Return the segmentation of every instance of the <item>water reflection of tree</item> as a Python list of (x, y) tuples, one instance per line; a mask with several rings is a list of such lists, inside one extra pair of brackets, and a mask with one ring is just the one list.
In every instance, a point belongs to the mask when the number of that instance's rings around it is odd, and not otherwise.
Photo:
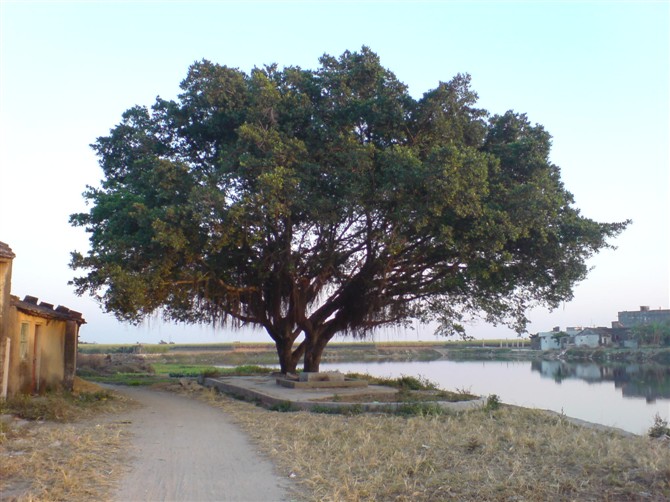
[(601, 365), (594, 363), (572, 363), (556, 360), (550, 361), (532, 361), (531, 369), (540, 373), (542, 377), (551, 378), (558, 383), (566, 379), (577, 379), (592, 383), (604, 381), (613, 381), (616, 388), (621, 388), (623, 396), (632, 398), (643, 397), (650, 403), (658, 399), (670, 399), (670, 366), (633, 364), (627, 365)]

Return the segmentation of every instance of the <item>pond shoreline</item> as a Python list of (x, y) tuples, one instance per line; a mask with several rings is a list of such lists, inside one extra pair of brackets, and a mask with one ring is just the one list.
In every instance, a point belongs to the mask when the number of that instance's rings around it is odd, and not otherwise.
[[(575, 349), (543, 352), (525, 347), (510, 347), (474, 346), (459, 342), (433, 343), (427, 342), (405, 343), (333, 343), (327, 347), (322, 360), (322, 369), (367, 373), (380, 377), (417, 376), (423, 377), (448, 390), (464, 388), (483, 396), (497, 394), (503, 402), (534, 408), (551, 409), (592, 422), (623, 427), (631, 432), (639, 433), (652, 425), (654, 412), (658, 411), (665, 419), (669, 418), (662, 403), (669, 398), (670, 364), (664, 363), (670, 355), (670, 349)], [(104, 358), (112, 364), (110, 371), (125, 372), (137, 364), (147, 368), (146, 375), (121, 373), (119, 382), (131, 381), (135, 384), (172, 376), (193, 376), (221, 367), (260, 366), (278, 368), (277, 356), (272, 344), (257, 344), (143, 346), (146, 350), (161, 349), (159, 353), (129, 354), (119, 346), (106, 348), (112, 352), (110, 356), (81, 355), (79, 362), (81, 376), (95, 377), (95, 373), (87, 373), (86, 358)], [(459, 364), (446, 378), (443, 374), (447, 363)], [(584, 402), (592, 403), (591, 407), (576, 406), (578, 394)], [(476, 369), (469, 369), (472, 364), (480, 364)], [(506, 367), (495, 370), (500, 364)]]
[[(521, 339), (477, 342), (440, 342), (332, 343), (327, 346), (322, 359), (323, 363), (344, 362), (372, 362), (453, 360), (512, 361), (562, 360), (570, 362), (625, 363), (652, 363), (670, 366), (670, 347), (650, 347), (631, 349), (609, 347), (591, 348), (570, 348), (566, 350), (541, 351), (530, 348), (527, 343), (523, 347)], [(278, 360), (272, 343), (223, 344), (135, 345), (137, 346), (82, 344), (79, 348), (80, 353), (103, 353), (107, 354), (124, 353), (144, 354), (150, 360), (156, 359), (166, 362), (188, 362), (200, 364), (274, 364)]]

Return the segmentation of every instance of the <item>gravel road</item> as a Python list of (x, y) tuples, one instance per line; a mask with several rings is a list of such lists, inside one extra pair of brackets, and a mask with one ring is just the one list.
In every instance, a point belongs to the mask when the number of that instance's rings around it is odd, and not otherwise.
[(142, 405), (121, 418), (129, 423), (130, 431), (133, 435), (131, 470), (122, 480), (115, 498), (117, 502), (164, 501), (196, 502), (213, 501), (290, 501), (286, 488), (286, 481), (275, 474), (271, 463), (257, 454), (254, 447), (239, 428), (228, 420), (223, 412), (196, 400), (171, 393), (139, 388), (114, 388), (137, 401)]

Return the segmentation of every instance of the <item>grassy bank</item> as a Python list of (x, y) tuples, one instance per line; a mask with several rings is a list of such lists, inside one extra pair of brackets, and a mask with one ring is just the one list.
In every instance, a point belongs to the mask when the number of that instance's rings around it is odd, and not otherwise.
[[(463, 413), (399, 415), (383, 414), (336, 415), (315, 413), (271, 411), (209, 391), (196, 385), (171, 384), (169, 388), (206, 401), (236, 421), (277, 466), (279, 474), (290, 478), (297, 491), (295, 500), (316, 501), (370, 501), (377, 500), (420, 501), (445, 500), (474, 501), (544, 500), (561, 501), (627, 501), (634, 500), (657, 501), (670, 499), (670, 445), (667, 440), (625, 436), (572, 425), (566, 418), (539, 411), (496, 405)], [(4, 500), (109, 500), (127, 459), (124, 453), (133, 439), (123, 433), (124, 425), (115, 421), (114, 414), (130, 404), (94, 389), (81, 394), (84, 398), (54, 397), (11, 406), (27, 418), (49, 418), (45, 420), (5, 424), (0, 435), (0, 491)]]
[(416, 501), (449, 500), (475, 501), (542, 500), (567, 501), (607, 500), (614, 501), (645, 500), (661, 501), (670, 499), (670, 448), (667, 442), (643, 437), (631, 437), (575, 426), (562, 417), (539, 411), (505, 406), (456, 414), (401, 417), (394, 415), (327, 415), (304, 412), (281, 413), (267, 410), (199, 389), (200, 396), (234, 417), (278, 465), (281, 473), (297, 481), (304, 499), (312, 501), (346, 501), (383, 500)]

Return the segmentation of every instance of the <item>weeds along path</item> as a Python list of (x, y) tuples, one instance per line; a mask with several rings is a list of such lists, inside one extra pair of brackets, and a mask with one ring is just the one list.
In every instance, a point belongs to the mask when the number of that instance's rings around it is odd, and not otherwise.
[(133, 460), (128, 473), (122, 479), (114, 500), (121, 502), (136, 501), (274, 501), (290, 500), (282, 479), (275, 475), (272, 463), (256, 454), (254, 447), (239, 428), (229, 421), (222, 412), (201, 402), (172, 393), (141, 388), (130, 388), (114, 386), (114, 390), (139, 402), (141, 406), (123, 416), (132, 435)]

